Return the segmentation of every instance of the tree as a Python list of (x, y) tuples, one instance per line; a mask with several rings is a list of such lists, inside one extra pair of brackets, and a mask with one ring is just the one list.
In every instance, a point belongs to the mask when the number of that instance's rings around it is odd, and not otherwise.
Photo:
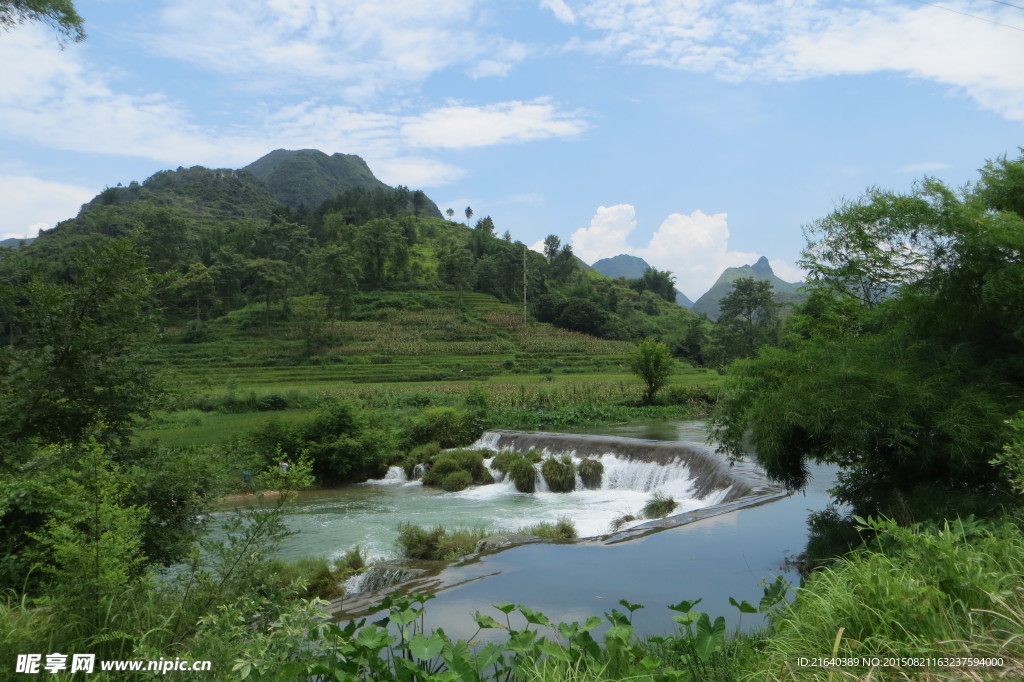
[(556, 235), (550, 233), (543, 241), (543, 252), (549, 263), (551, 263), (558, 253), (561, 246), (560, 238)]
[(466, 248), (456, 247), (447, 251), (440, 256), (438, 262), (438, 276), (441, 281), (455, 288), (459, 293), (459, 299), (461, 304), (463, 291), (471, 288), (476, 279), (473, 256)]
[(467, 206), (465, 209), (465, 214), (467, 221), (471, 219), (474, 213), (471, 207)]
[[(807, 482), (807, 462), (829, 462), (841, 467), (833, 494), (859, 514), (915, 515), (918, 519), (939, 517), (957, 500), (970, 500), (977, 510), (1001, 502), (1000, 493), (1008, 489), (1010, 474), (992, 464), (1009, 436), (1006, 423), (1024, 404), (1024, 225), (1024, 217), (1006, 203), (997, 203), (986, 193), (995, 172), (999, 183), (1018, 183), (1000, 190), (998, 199), (1024, 194), (1024, 157), (1000, 166), (987, 166), (978, 185), (958, 196), (935, 181), (922, 182), (907, 197), (876, 192), (829, 223), (830, 245), (856, 244), (856, 249), (830, 251), (835, 257), (810, 249), (827, 276), (817, 279), (818, 292), (798, 310), (782, 347), (762, 349), (757, 358), (735, 363), (726, 380), (724, 395), (713, 423), (716, 439), (735, 457), (752, 447), (770, 477), (798, 490)], [(915, 237), (916, 251), (895, 251), (884, 241), (899, 233)], [(864, 215), (871, 215), (872, 232), (865, 229)]]
[(668, 348), (665, 344), (652, 338), (648, 338), (639, 342), (628, 358), (630, 369), (645, 382), (643, 401), (645, 405), (652, 405), (656, 393), (666, 385), (673, 369), (674, 363)]
[(779, 305), (775, 302), (771, 283), (766, 280), (755, 280), (751, 278), (741, 278), (733, 282), (733, 289), (720, 301), (720, 314), (715, 327), (719, 343), (726, 361), (743, 357), (753, 357), (760, 346), (777, 341), (779, 328), (778, 311)]
[(48, 24), (57, 30), (60, 36), (59, 40), (62, 45), (65, 40), (79, 42), (85, 39), (84, 20), (76, 11), (71, 0), (0, 0), (0, 28), (10, 29), (17, 25), (29, 22), (40, 22)]
[(390, 276), (402, 275), (408, 263), (408, 249), (399, 225), (393, 219), (379, 218), (370, 221), (360, 228), (357, 237), (357, 247), (361, 262), (361, 268), (364, 279), (369, 286), (376, 289), (383, 288)]
[(855, 300), (869, 309), (892, 295), (902, 286), (925, 277), (930, 269), (941, 266), (947, 247), (948, 235), (934, 228), (943, 223), (941, 213), (952, 197), (948, 190), (935, 181), (924, 181), (910, 196), (872, 189), (858, 200), (846, 202), (831, 214), (806, 226), (804, 232), (808, 243), (798, 264), (809, 271), (809, 282)]
[(455, 212), (454, 209), (453, 209), (449, 207), (446, 211), (446, 215), (447, 215), (449, 220), (452, 220), (453, 217)]
[(667, 301), (674, 303), (676, 299), (675, 279), (671, 272), (667, 271), (660, 271), (654, 268), (647, 268), (641, 277), (630, 281), (631, 287), (638, 291), (649, 291), (657, 295)]
[(0, 441), (10, 444), (22, 440), (47, 443), (62, 443), (79, 439), (98, 417), (103, 416), (108, 436), (126, 436), (135, 420), (148, 414), (157, 391), (153, 370), (143, 361), (143, 352), (156, 336), (150, 298), (151, 287), (143, 259), (128, 240), (116, 240), (74, 256), (67, 282), (40, 274), (31, 275), (17, 290), (19, 335), (14, 346), (0, 349)]

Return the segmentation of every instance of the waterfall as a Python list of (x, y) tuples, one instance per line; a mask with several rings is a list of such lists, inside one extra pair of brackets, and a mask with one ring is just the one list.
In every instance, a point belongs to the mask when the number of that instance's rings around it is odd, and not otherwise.
[(367, 484), (380, 485), (394, 485), (407, 483), (408, 479), (403, 468), (398, 466), (390, 466), (383, 479), (371, 479), (366, 481)]
[[(710, 447), (694, 443), (651, 441), (638, 439), (581, 435), (503, 431), (486, 431), (471, 448), (499, 451), (513, 451), (542, 450), (545, 458), (569, 455), (577, 466), (585, 457), (599, 460), (604, 468), (600, 489), (645, 492), (668, 489), (675, 494), (691, 498), (721, 497), (720, 501), (732, 501), (752, 492), (751, 482), (737, 472), (732, 471), (727, 462)], [(537, 492), (545, 492), (549, 489), (537, 464)], [(583, 490), (582, 481), (577, 473), (576, 489)], [(504, 480), (500, 473), (493, 470), (497, 482)]]

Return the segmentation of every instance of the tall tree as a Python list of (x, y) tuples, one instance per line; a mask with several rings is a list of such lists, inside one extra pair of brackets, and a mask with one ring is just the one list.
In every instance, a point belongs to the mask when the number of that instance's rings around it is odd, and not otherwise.
[(104, 420), (107, 435), (125, 436), (137, 418), (147, 415), (154, 406), (156, 386), (153, 370), (144, 362), (143, 351), (152, 341), (156, 332), (150, 299), (151, 287), (144, 261), (128, 240), (116, 240), (74, 256), (69, 282), (34, 274), (17, 290), (19, 335), (14, 346), (0, 349), (0, 441), (9, 444), (21, 441), (56, 443), (78, 440), (100, 417)]
[(741, 278), (733, 282), (733, 288), (720, 302), (720, 313), (716, 326), (717, 337), (724, 352), (726, 361), (743, 357), (753, 357), (762, 345), (777, 342), (779, 327), (778, 311), (779, 305), (775, 302), (771, 281), (748, 278)]
[(471, 219), (474, 213), (471, 207), (467, 206), (465, 209), (465, 214), (467, 221)]

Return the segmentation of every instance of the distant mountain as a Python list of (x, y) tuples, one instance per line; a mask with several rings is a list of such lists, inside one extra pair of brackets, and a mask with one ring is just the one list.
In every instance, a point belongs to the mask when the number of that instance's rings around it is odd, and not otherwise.
[(644, 259), (634, 256), (625, 254), (621, 254), (610, 258), (605, 258), (593, 263), (591, 267), (602, 275), (613, 278), (622, 277), (628, 279), (636, 279), (642, 277), (644, 272), (651, 267)]
[[(355, 188), (371, 191), (393, 189), (376, 178), (364, 160), (360, 156), (337, 153), (329, 156), (323, 152), (314, 149), (296, 150), (277, 149), (241, 169), (250, 173), (262, 181), (275, 199), (294, 210), (303, 207), (312, 211), (328, 200)], [(435, 204), (424, 196), (423, 214), (441, 219), (442, 214)]]
[[(651, 267), (644, 259), (626, 254), (621, 254), (613, 257), (602, 259), (592, 264), (592, 268), (601, 274), (613, 278), (637, 279), (643, 276), (644, 272)], [(683, 307), (692, 308), (694, 303), (687, 297), (676, 289), (676, 303)]]
[(757, 280), (766, 280), (771, 282), (775, 293), (775, 300), (780, 303), (799, 303), (806, 300), (806, 294), (799, 290), (804, 284), (786, 282), (775, 275), (766, 257), (761, 257), (752, 265), (728, 268), (722, 273), (711, 289), (699, 298), (694, 304), (692, 309), (696, 312), (707, 314), (710, 319), (717, 319), (720, 313), (719, 305), (721, 300), (731, 292), (734, 280), (744, 278), (751, 278)]
[(31, 238), (11, 238), (0, 240), (0, 248), (18, 248), (22, 245), (26, 245), (35, 240), (35, 236)]

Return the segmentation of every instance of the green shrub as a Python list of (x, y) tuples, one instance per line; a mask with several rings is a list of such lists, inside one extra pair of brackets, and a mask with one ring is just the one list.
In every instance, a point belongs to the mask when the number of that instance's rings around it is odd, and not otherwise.
[(576, 468), (570, 457), (564, 455), (560, 457), (551, 457), (543, 461), (541, 472), (551, 492), (570, 492), (575, 490), (575, 480)]
[(272, 578), (270, 587), (284, 590), (297, 588), (297, 595), (309, 599), (316, 598), (328, 600), (341, 596), (344, 592), (341, 584), (349, 574), (343, 576), (341, 572), (331, 566), (327, 559), (320, 557), (305, 557), (294, 560), (273, 559), (270, 566)]
[(526, 456), (521, 456), (511, 460), (508, 465), (506, 474), (513, 483), (518, 492), (531, 493), (535, 492), (536, 486), (536, 471), (532, 462)]
[(445, 476), (441, 483), (441, 488), (446, 491), (451, 492), (457, 492), (463, 490), (468, 487), (473, 483), (472, 475), (466, 470), (460, 470), (449, 473)]
[(408, 430), (408, 436), (411, 443), (418, 444), (436, 442), (443, 448), (459, 447), (473, 443), (483, 433), (483, 425), (472, 414), (450, 407), (434, 407), (425, 410), (411, 421)]
[(669, 515), (677, 508), (677, 503), (673, 498), (657, 491), (647, 502), (643, 508), (642, 513), (643, 517), (649, 519), (661, 518)]
[(441, 526), (436, 526), (429, 530), (413, 524), (401, 523), (398, 527), (398, 535), (396, 543), (403, 557), (420, 560), (453, 560), (474, 552), (478, 542), (491, 534), (484, 528), (474, 528), (448, 529)]
[(585, 458), (580, 463), (578, 467), (578, 472), (584, 486), (589, 489), (596, 489), (600, 488), (602, 484), (604, 468), (603, 463), (599, 460), (589, 458)]
[(569, 540), (577, 538), (578, 534), (574, 523), (569, 517), (561, 517), (555, 522), (541, 522), (534, 525), (522, 528), (517, 532), (525, 534), (548, 538)]
[[(483, 456), (479, 451), (457, 450), (438, 454), (431, 462), (423, 478), (424, 485), (443, 488), (447, 490), (461, 490), (473, 483), (482, 484), (493, 483), (493, 477), (483, 464)], [(449, 477), (457, 472), (465, 472), (466, 476), (452, 479), (451, 483), (445, 484)], [(465, 479), (466, 483), (457, 488), (450, 488), (446, 485), (456, 485)]]

